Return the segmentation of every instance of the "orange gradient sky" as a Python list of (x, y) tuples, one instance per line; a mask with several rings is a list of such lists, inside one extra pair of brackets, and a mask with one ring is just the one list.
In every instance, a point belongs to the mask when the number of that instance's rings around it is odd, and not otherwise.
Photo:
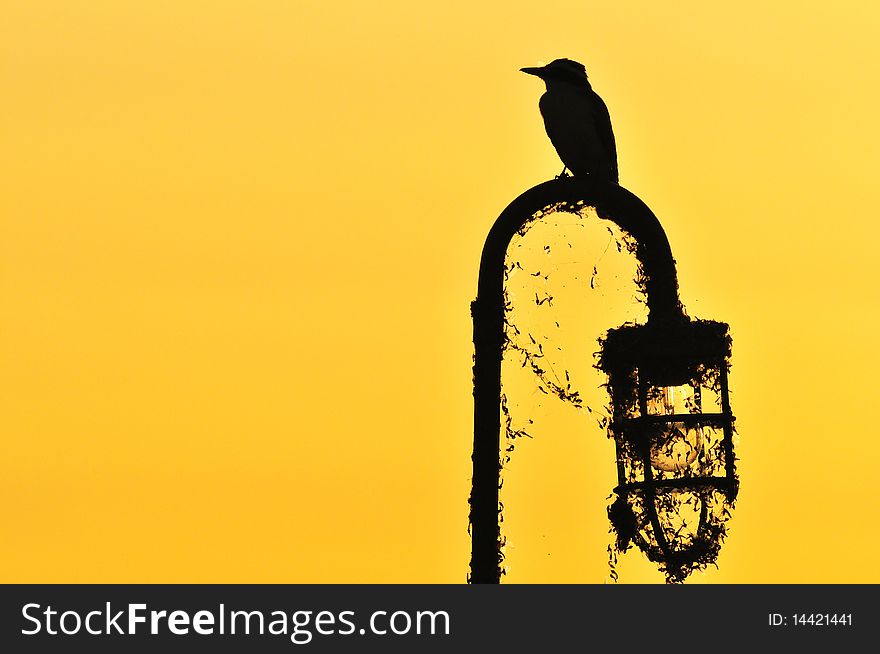
[[(678, 262), (682, 298), (691, 315), (730, 322), (734, 340), (732, 382), (742, 488), (718, 569), (693, 577), (698, 582), (880, 582), (876, 553), (880, 438), (873, 421), (878, 364), (877, 220), (880, 93), (880, 8), (864, 2), (617, 3), (446, 3), (192, 0), (6, 0), (0, 7), (0, 176), (0, 534), (0, 582), (463, 582), (468, 564), (467, 504), (472, 428), (470, 302), (484, 235), (508, 201), (561, 170), (537, 112), (540, 83), (517, 69), (563, 56), (582, 61), (611, 112), (619, 149), (621, 183), (641, 197), (663, 222)], [(511, 558), (511, 581), (602, 581), (607, 576), (605, 499), (615, 478), (611, 443), (589, 418), (567, 412), (516, 454), (532, 466), (509, 521), (523, 543)], [(620, 563), (621, 582), (660, 582), (664, 577), (634, 551)], [(540, 512), (557, 550), (545, 551), (527, 537)], [(575, 522), (559, 499), (584, 507)]]

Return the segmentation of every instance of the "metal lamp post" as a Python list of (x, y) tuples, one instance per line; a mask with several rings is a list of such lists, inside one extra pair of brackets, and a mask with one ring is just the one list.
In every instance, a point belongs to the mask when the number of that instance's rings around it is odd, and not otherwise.
[[(712, 555), (711, 538), (718, 533), (714, 492), (719, 491), (731, 502), (737, 491), (732, 449), (732, 418), (727, 391), (727, 363), (731, 346), (726, 324), (687, 319), (679, 301), (675, 265), (665, 231), (649, 208), (634, 195), (616, 184), (585, 178), (564, 177), (545, 182), (523, 193), (504, 210), (489, 232), (481, 257), (477, 297), (471, 306), (474, 323), (474, 445), (470, 517), (472, 540), (470, 583), (500, 583), (502, 559), (499, 508), (501, 412), (501, 371), (505, 339), (504, 259), (511, 239), (539, 214), (549, 209), (574, 212), (593, 206), (600, 218), (612, 221), (634, 239), (649, 311), (647, 324), (610, 329), (603, 343), (599, 367), (608, 374), (613, 412), (611, 430), (617, 444), (619, 485), (615, 490), (619, 498), (608, 511), (622, 550), (634, 542), (652, 559), (664, 565), (670, 578)], [(679, 541), (672, 535), (685, 529), (665, 515), (685, 502), (696, 502), (696, 532)], [(703, 397), (714, 393), (721, 403), (718, 411), (703, 413)]]

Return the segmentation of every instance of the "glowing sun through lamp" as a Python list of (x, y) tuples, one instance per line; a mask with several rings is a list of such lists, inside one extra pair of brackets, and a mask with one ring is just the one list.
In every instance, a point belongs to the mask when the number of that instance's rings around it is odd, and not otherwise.
[(738, 489), (733, 450), (733, 423), (727, 379), (731, 344), (727, 324), (711, 321), (694, 321), (684, 318), (672, 322), (625, 326), (610, 330), (602, 343), (598, 367), (607, 374), (612, 413), (609, 431), (616, 444), (618, 479), (616, 500), (608, 511), (621, 552), (634, 542), (651, 560), (661, 565), (670, 581), (681, 581), (694, 569), (715, 562)]

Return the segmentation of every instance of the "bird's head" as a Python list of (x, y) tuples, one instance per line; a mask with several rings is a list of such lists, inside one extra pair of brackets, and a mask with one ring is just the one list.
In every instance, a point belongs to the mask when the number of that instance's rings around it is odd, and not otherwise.
[(558, 84), (569, 84), (579, 86), (590, 86), (588, 80), (586, 71), (584, 66), (578, 62), (568, 59), (557, 59), (542, 67), (530, 67), (522, 68), (521, 71), (538, 77), (545, 81), (548, 87)]

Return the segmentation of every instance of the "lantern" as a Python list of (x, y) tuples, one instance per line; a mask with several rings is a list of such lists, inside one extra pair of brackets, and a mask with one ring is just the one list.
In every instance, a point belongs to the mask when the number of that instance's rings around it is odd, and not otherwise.
[(733, 417), (730, 407), (727, 378), (731, 345), (726, 323), (681, 318), (642, 325), (626, 325), (609, 331), (602, 343), (598, 367), (607, 374), (612, 413), (609, 430), (616, 443), (618, 485), (608, 514), (617, 537), (617, 549), (624, 552), (633, 542), (653, 561), (661, 565), (669, 582), (681, 582), (693, 570), (716, 562), (738, 488), (733, 449)]

